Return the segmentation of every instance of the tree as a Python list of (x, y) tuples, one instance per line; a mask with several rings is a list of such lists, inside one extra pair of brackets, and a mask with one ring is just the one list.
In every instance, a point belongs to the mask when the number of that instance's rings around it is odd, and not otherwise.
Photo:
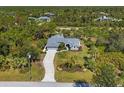
[(93, 72), (95, 68), (95, 63), (94, 59), (90, 53), (89, 55), (85, 56), (84, 59), (84, 65), (85, 67)]
[(105, 38), (100, 36), (100, 38), (99, 36), (96, 42), (96, 45), (99, 46), (103, 46), (107, 43), (106, 42)]
[(58, 48), (58, 50), (65, 50), (66, 49), (65, 45), (66, 44), (62, 42), (62, 44), (61, 42)]
[(95, 74), (93, 78), (93, 79), (95, 86), (100, 87), (113, 87), (117, 86), (117, 80), (114, 66), (112, 64), (108, 63), (99, 63), (101, 64), (97, 64), (99, 65), (98, 68), (96, 68)]
[(110, 33), (110, 37), (108, 39), (109, 42), (106, 47), (105, 51), (114, 52), (119, 51), (124, 52), (124, 41), (123, 43), (124, 39), (124, 33), (122, 32), (118, 32), (120, 31), (116, 32)]
[(0, 39), (0, 55), (8, 56), (7, 55), (9, 54), (10, 50), (10, 46), (8, 40)]

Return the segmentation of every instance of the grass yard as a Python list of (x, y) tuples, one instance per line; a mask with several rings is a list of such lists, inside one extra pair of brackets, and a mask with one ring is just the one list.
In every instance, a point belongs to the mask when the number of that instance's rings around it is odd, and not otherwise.
[[(17, 70), (8, 70), (10, 71), (1, 72), (0, 70), (0, 81), (29, 81), (29, 72), (25, 73), (21, 73)], [(43, 67), (39, 64), (33, 63), (32, 66), (32, 71), (31, 69), (32, 73), (32, 80), (30, 81), (41, 81), (41, 79), (42, 79), (44, 75), (44, 71)]]
[(86, 82), (90, 82), (92, 78), (92, 72), (88, 71), (84, 72), (72, 72), (74, 73), (62, 71), (60, 72), (61, 71), (56, 71), (56, 80), (59, 82), (74, 82), (76, 80), (85, 80)]
[(60, 52), (56, 54), (54, 62), (55, 62), (55, 66), (56, 70), (55, 77), (58, 82), (74, 82), (74, 80), (84, 80), (88, 82), (90, 82), (92, 78), (93, 73), (88, 70), (79, 72), (78, 71), (74, 72), (70, 72), (57, 70), (57, 65), (58, 65), (68, 62), (68, 63), (73, 61), (77, 64), (79, 64), (83, 66), (84, 62), (83, 57), (88, 54), (87, 53), (88, 50), (89, 49), (85, 48), (81, 51), (70, 51)]

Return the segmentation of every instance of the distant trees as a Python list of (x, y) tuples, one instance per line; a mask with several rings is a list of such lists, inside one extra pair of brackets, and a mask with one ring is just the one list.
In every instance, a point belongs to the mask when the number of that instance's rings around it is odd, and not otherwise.
[(38, 28), (33, 32), (31, 33), (34, 33), (33, 37), (35, 37), (33, 38), (37, 40), (42, 39), (46, 39), (50, 36), (54, 34), (55, 34), (55, 32), (56, 24), (52, 22), (48, 23), (44, 23), (40, 26), (36, 26), (35, 28)]
[[(124, 75), (124, 30), (124, 20), (124, 12), (122, 7), (112, 7), (114, 8), (109, 7), (105, 8), (106, 7), (82, 7), (84, 8), (76, 7), (70, 7), (58, 8), (60, 7), (34, 8), (34, 7), (29, 9), (25, 8), (21, 9), (17, 8), (18, 9), (14, 8), (8, 9), (10, 8), (3, 9), (5, 8), (0, 8), (0, 71), (6, 71), (10, 69), (17, 69), (21, 72), (25, 72), (28, 71), (27, 53), (30, 53), (32, 56), (32, 62), (35, 62), (40, 59), (40, 55), (41, 51), (47, 43), (47, 39), (51, 36), (58, 33), (63, 33), (65, 37), (74, 37), (78, 38), (87, 46), (88, 50), (87, 54), (84, 58), (84, 66), (79, 64), (77, 64), (78, 57), (80, 57), (82, 61), (83, 59), (81, 54), (81, 57), (76, 55), (76, 56), (71, 57), (70, 60), (66, 60), (67, 62), (60, 64), (59, 65), (60, 68), (66, 71), (82, 71), (84, 67), (93, 72), (94, 74), (94, 83), (98, 86), (117, 86), (116, 77), (123, 79)], [(51, 18), (51, 22), (41, 22), (29, 21), (28, 18), (30, 16), (39, 18), (38, 17), (49, 11), (55, 12), (55, 16)], [(123, 19), (123, 20), (119, 22), (103, 21), (95, 21), (93, 20), (101, 16), (101, 11), (102, 11), (106, 12), (103, 14), (108, 14), (116, 18)], [(65, 29), (60, 31), (55, 28), (58, 26), (62, 26), (66, 27), (71, 26), (69, 31)], [(64, 49), (65, 49), (65, 46), (62, 42), (59, 47), (59, 50)], [(57, 55), (63, 57), (71, 56), (63, 52), (63, 54)], [(98, 46), (104, 46), (105, 49), (101, 51)], [(91, 41), (92, 38), (98, 39), (95, 41)], [(67, 44), (68, 49), (70, 49), (70, 45)]]
[[(29, 14), (24, 10), (23, 9), (19, 11), (17, 10), (19, 9), (12, 10), (14, 9), (10, 10), (8, 8), (7, 12), (6, 10), (2, 13), (4, 13), (4, 16), (0, 14), (0, 50), (0, 69), (1, 71), (5, 71), (11, 69), (17, 69), (22, 72), (26, 72), (24, 71), (29, 69), (28, 68), (27, 63), (28, 65), (27, 58), (27, 53), (29, 53), (30, 52), (32, 56), (32, 60), (30, 61), (34, 62), (38, 61), (40, 59), (40, 55), (41, 51), (44, 47), (47, 41), (46, 41), (50, 35), (54, 34), (56, 26), (56, 24), (51, 22), (49, 23), (43, 23), (42, 26), (35, 22), (29, 23), (28, 18)], [(14, 12), (14, 14), (10, 15), (9, 16), (9, 12)], [(2, 12), (4, 10), (3, 8)], [(38, 15), (40, 16), (39, 13)], [(36, 11), (35, 13), (37, 13)]]
[(103, 46), (107, 44), (107, 39), (106, 41), (105, 37), (100, 36), (97, 38), (96, 45), (99, 46)]
[(117, 33), (113, 32), (110, 34), (110, 36), (108, 40), (109, 43), (108, 43), (105, 51), (120, 51), (124, 52), (124, 33), (122, 32), (118, 33), (120, 32), (115, 32)]
[[(95, 19), (103, 15), (104, 15), (108, 14), (114, 16), (116, 18), (123, 19), (123, 14), (124, 13), (120, 14), (119, 15), (120, 11), (123, 12), (123, 9), (119, 8), (120, 7), (116, 8), (115, 7), (111, 9), (110, 7), (105, 8), (103, 7), (91, 7), (93, 8), (86, 7), (80, 8), (76, 7), (74, 8), (64, 8), (61, 10), (62, 9), (58, 9), (58, 11), (56, 11), (57, 16), (54, 19), (54, 21), (58, 24), (56, 25), (63, 26), (88, 26), (86, 25), (92, 26), (107, 27), (116, 27), (120, 26), (118, 27), (123, 27), (124, 21), (121, 21), (117, 22), (119, 21), (114, 22), (110, 21), (96, 21), (95, 23), (94, 19)], [(101, 15), (101, 11), (104, 11), (104, 13), (102, 14)], [(112, 12), (107, 12), (110, 11)], [(116, 12), (117, 14), (114, 13)]]
[(124, 39), (124, 32), (122, 31), (117, 31), (115, 32), (110, 32), (108, 37), (107, 38), (102, 36), (98, 37), (96, 42), (96, 46), (105, 46), (105, 50), (103, 51), (110, 52), (118, 52), (116, 51), (120, 52), (124, 52), (124, 41), (123, 43)]
[(0, 32), (5, 32), (9, 29), (5, 26), (1, 26), (0, 28)]

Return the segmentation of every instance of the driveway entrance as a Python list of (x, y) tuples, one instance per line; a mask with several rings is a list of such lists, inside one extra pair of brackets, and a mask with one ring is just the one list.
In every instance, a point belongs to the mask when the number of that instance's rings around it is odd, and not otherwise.
[(43, 82), (56, 82), (54, 75), (55, 76), (54, 60), (54, 58), (57, 51), (57, 49), (48, 49), (44, 59), (43, 62), (45, 70), (45, 75), (42, 81)]

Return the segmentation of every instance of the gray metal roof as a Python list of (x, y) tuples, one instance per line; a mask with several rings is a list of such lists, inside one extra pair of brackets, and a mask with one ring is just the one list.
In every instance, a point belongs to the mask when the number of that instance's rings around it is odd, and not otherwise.
[(50, 18), (46, 16), (42, 16), (37, 19), (41, 20), (49, 20)]
[(79, 39), (75, 38), (65, 38), (64, 42), (65, 44), (69, 44), (73, 46), (79, 47), (80, 41)]
[(50, 39), (49, 37), (46, 47), (58, 47), (61, 42), (66, 43), (64, 44), (69, 44), (71, 48), (73, 46), (77, 47), (81, 46), (78, 44), (80, 44), (80, 40), (76, 38), (64, 38), (64, 36), (62, 35), (54, 35), (56, 36), (52, 36)]
[(50, 16), (54, 16), (55, 14), (50, 12), (46, 12), (45, 15)]
[(50, 20), (50, 17), (44, 16), (42, 16), (38, 18), (32, 17), (28, 17), (28, 19), (41, 20)]
[(102, 16), (98, 18), (96, 19), (98, 20), (102, 20), (100, 21), (107, 20), (112, 20), (112, 18), (106, 16)]
[(118, 19), (110, 17), (104, 16), (102, 16), (96, 19), (97, 20), (104, 21), (104, 20), (117, 21), (122, 21), (122, 19)]

